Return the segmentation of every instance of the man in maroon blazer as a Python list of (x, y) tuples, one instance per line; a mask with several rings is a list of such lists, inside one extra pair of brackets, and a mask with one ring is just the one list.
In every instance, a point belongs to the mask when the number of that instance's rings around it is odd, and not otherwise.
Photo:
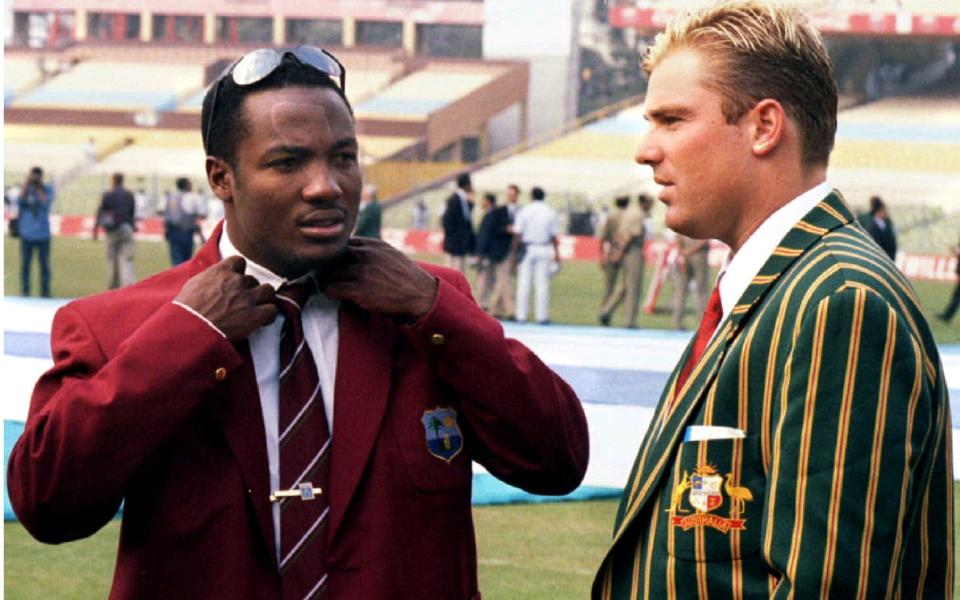
[[(348, 239), (357, 214), (361, 183), (353, 116), (344, 94), (342, 66), (321, 50), (303, 47), (288, 51), (255, 50), (229, 68), (208, 91), (201, 116), (209, 185), (225, 205), (225, 221), (193, 260), (130, 287), (72, 302), (57, 312), (52, 331), (54, 366), (37, 383), (25, 432), (11, 455), (8, 478), (11, 501), (24, 526), (42, 542), (57, 543), (92, 535), (125, 506), (111, 599), (290, 599), (280, 536), (288, 506), (304, 506), (315, 497), (326, 507), (301, 555), (322, 556), (324, 573), (316, 572), (316, 587), (295, 597), (351, 599), (479, 599), (471, 511), (471, 459), (505, 481), (535, 493), (562, 494), (577, 487), (586, 468), (588, 448), (584, 414), (573, 391), (522, 344), (504, 337), (501, 326), (477, 306), (462, 275), (448, 269), (414, 263), (381, 241)], [(287, 430), (278, 435), (278, 401), (286, 384), (277, 354), (286, 318), (278, 315), (278, 287), (313, 277), (320, 286), (302, 308), (302, 334), (318, 383), (315, 406), (330, 437), (326, 486), (278, 487)]]

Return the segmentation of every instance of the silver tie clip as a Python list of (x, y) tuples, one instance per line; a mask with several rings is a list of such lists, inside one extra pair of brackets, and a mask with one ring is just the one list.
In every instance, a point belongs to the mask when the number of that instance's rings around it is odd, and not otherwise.
[(304, 501), (308, 501), (313, 500), (322, 493), (322, 488), (318, 487), (313, 487), (311, 482), (299, 483), (296, 489), (284, 490), (276, 490), (271, 493), (269, 497), (271, 502), (275, 502), (279, 501), (283, 498), (292, 497), (298, 497)]

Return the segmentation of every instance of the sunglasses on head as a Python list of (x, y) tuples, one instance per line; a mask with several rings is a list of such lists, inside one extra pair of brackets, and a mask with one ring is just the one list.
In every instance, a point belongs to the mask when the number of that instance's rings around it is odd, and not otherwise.
[(220, 88), (229, 75), (235, 85), (242, 86), (249, 86), (261, 81), (274, 72), (288, 55), (303, 66), (312, 68), (339, 83), (340, 90), (345, 94), (345, 68), (333, 55), (323, 49), (304, 45), (292, 49), (276, 50), (269, 48), (262, 48), (251, 51), (227, 67), (219, 76), (214, 85), (208, 120), (204, 129), (204, 139), (209, 154), (210, 136)]

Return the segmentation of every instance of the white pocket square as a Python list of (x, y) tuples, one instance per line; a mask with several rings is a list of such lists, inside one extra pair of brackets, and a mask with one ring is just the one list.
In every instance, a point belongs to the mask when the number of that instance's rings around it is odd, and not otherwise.
[(713, 426), (693, 425), (686, 428), (683, 442), (689, 442), (709, 440), (734, 439), (745, 438), (745, 432), (737, 428), (721, 426)]

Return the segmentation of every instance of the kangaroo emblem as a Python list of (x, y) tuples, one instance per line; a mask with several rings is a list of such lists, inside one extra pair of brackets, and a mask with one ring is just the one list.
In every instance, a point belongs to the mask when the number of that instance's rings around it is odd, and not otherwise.
[(691, 480), (688, 472), (684, 471), (684, 474), (681, 480), (673, 490), (670, 507), (664, 511), (667, 512), (688, 512), (690, 511), (680, 508), (683, 495), (691, 486)]

